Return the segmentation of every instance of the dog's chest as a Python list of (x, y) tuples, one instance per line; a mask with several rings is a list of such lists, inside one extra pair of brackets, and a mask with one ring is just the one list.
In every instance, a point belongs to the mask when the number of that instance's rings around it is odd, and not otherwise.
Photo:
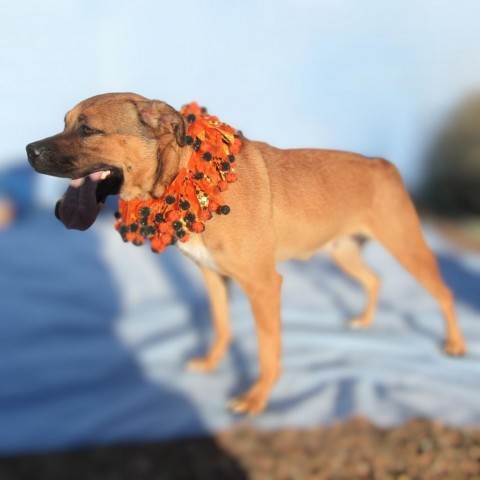
[(213, 256), (205, 246), (205, 245), (201, 239), (193, 235), (187, 242), (177, 242), (177, 246), (182, 253), (191, 259), (196, 263), (207, 268), (215, 270), (216, 266)]

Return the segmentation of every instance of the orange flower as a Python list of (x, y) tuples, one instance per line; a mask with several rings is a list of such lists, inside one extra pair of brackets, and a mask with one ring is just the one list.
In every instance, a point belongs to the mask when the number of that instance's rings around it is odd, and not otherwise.
[(154, 237), (151, 241), (151, 247), (156, 253), (160, 253), (162, 251), (166, 248), (166, 246), (163, 241), (160, 237)]
[(162, 235), (161, 240), (165, 245), (169, 245), (172, 241), (173, 240), (173, 236), (168, 234), (164, 234), (166, 235)]
[(196, 233), (200, 233), (204, 231), (205, 229), (205, 225), (201, 222), (196, 221), (196, 222), (193, 223), (191, 227), (194, 232)]
[(168, 212), (166, 216), (167, 220), (171, 221), (172, 222), (179, 220), (181, 216), (181, 213), (177, 210), (172, 210)]
[(212, 217), (212, 215), (210, 211), (206, 210), (201, 210), (197, 215), (200, 220), (206, 221), (211, 219)]
[(234, 183), (237, 179), (238, 178), (236, 173), (232, 172), (228, 172), (225, 176), (226, 181), (229, 183)]
[(217, 210), (219, 206), (220, 205), (216, 202), (212, 200), (211, 200), (208, 205), (208, 210), (212, 212)]
[(161, 233), (167, 233), (167, 232), (170, 228), (170, 226), (166, 223), (160, 223), (158, 228)]

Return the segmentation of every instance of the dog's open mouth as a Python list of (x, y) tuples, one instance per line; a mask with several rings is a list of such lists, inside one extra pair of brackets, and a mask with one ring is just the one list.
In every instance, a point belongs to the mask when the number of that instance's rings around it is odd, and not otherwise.
[(55, 215), (64, 224), (67, 229), (86, 230), (93, 224), (103, 204), (108, 196), (118, 194), (123, 181), (123, 172), (119, 169), (115, 167), (105, 167), (105, 169), (97, 170), (79, 178), (71, 180), (70, 184), (65, 194), (57, 203), (55, 209)]

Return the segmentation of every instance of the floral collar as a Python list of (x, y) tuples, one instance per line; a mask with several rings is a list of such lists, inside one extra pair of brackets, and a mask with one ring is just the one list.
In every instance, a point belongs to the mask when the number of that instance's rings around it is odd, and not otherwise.
[(222, 194), (237, 178), (235, 171), (235, 155), (240, 151), (241, 141), (235, 129), (219, 121), (217, 117), (209, 115), (205, 108), (201, 108), (196, 102), (183, 106), (181, 112), (188, 122), (186, 143), (192, 150), (187, 166), (182, 168), (160, 198), (156, 198), (124, 200), (119, 197), (119, 209), (115, 215), (117, 219), (115, 226), (125, 242), (130, 242), (138, 246), (144, 244), (145, 240), (150, 240), (151, 250), (159, 254), (169, 245), (173, 244), (177, 241), (186, 242), (192, 233), (202, 233), (205, 228), (205, 222), (211, 219), (214, 213), (226, 215), (230, 213), (230, 207), (223, 202)]

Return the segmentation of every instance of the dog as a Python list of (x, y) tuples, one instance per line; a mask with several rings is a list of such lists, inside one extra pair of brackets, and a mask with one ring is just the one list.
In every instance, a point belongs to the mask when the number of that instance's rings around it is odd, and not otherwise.
[[(201, 233), (192, 234), (188, 242), (178, 242), (179, 249), (199, 265), (207, 288), (213, 318), (214, 340), (206, 355), (189, 361), (188, 368), (199, 371), (210, 371), (216, 367), (226, 352), (231, 339), (228, 314), (227, 279), (234, 279), (246, 293), (254, 316), (258, 343), (260, 374), (252, 387), (229, 403), (229, 408), (238, 413), (257, 414), (265, 408), (270, 393), (281, 372), (281, 337), (280, 304), (282, 278), (276, 269), (277, 262), (292, 259), (307, 259), (320, 250), (327, 250), (338, 267), (366, 290), (367, 302), (364, 311), (350, 322), (353, 327), (362, 328), (371, 326), (378, 298), (380, 280), (361, 260), (361, 244), (364, 239), (376, 239), (413, 275), (438, 302), (446, 322), (445, 353), (456, 356), (465, 354), (465, 344), (456, 320), (452, 294), (442, 280), (435, 258), (424, 239), (417, 214), (396, 167), (385, 159), (365, 157), (354, 153), (321, 149), (280, 150), (262, 142), (250, 140), (241, 135), (242, 149), (236, 156), (235, 166), (238, 179), (223, 195), (231, 209), (231, 214), (216, 216)], [(96, 96), (83, 101), (66, 114), (64, 131), (56, 135), (30, 144), (26, 147), (29, 163), (39, 173), (72, 179), (68, 194), (56, 204), (56, 213), (68, 228), (83, 230), (91, 226), (107, 196), (118, 194), (122, 200), (160, 198), (182, 167), (187, 164), (193, 149), (186, 141), (187, 119), (166, 103), (130, 93), (114, 93)]]

